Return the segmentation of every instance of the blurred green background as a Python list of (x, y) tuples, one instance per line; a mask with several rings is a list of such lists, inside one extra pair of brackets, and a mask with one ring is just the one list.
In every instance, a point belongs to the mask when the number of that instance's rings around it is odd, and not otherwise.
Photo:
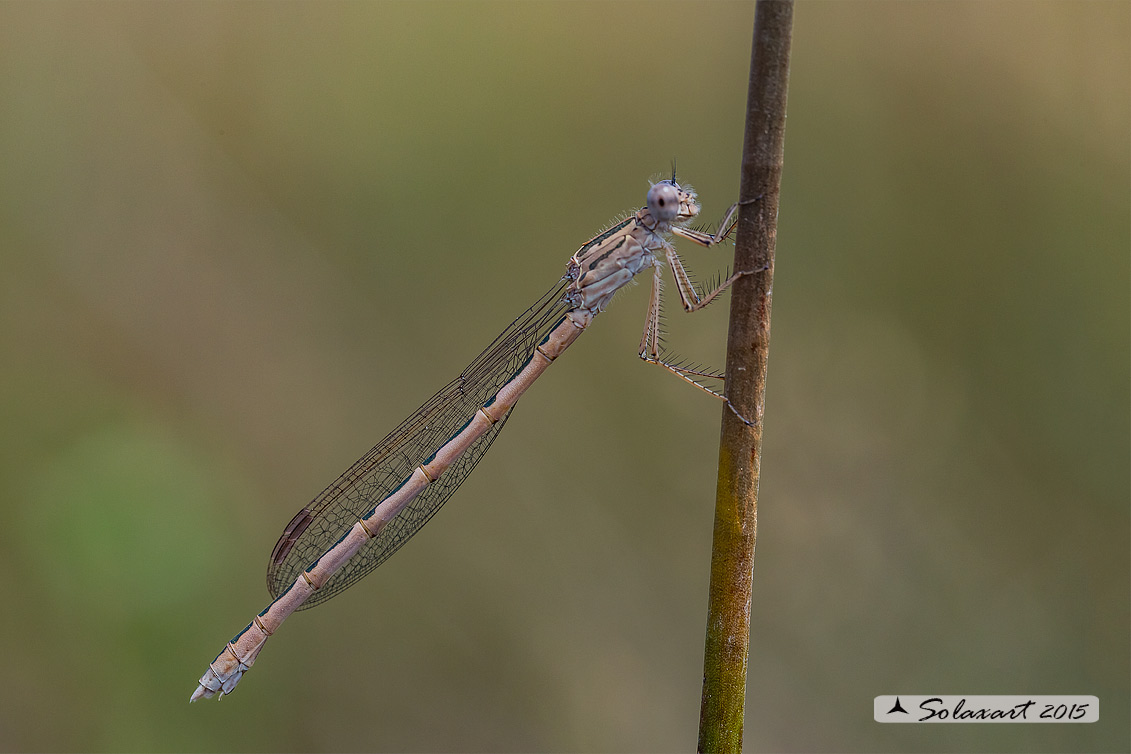
[[(229, 700), (186, 704), (206, 664), (267, 600), (262, 577), (271, 547), (290, 516), (463, 366), (561, 274), (569, 254), (610, 221), (634, 207), (674, 157), (715, 221), (736, 198), (753, 9), (752, 3), (96, 3), (0, 4), (0, 643), (0, 748), (9, 751), (686, 751), (696, 743), (720, 405), (635, 357), (648, 287), (627, 291), (523, 401), (498, 443), (446, 509), (399, 555), (341, 598), (289, 621)], [(1131, 12), (1127, 3), (802, 3), (796, 11), (776, 277), (745, 738), (747, 751), (1128, 751), (1129, 741), (1129, 128)], [(892, 726), (871, 721), (871, 697), (883, 693), (1096, 694), (1102, 713), (1096, 725)], [(691, 358), (723, 363), (725, 303), (690, 318), (669, 305), (672, 348)], [(702, 277), (728, 264), (730, 252), (687, 247), (685, 258)]]

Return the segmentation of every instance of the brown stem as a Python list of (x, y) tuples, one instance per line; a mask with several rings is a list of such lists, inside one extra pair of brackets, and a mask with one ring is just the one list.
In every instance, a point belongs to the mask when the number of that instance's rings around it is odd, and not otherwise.
[(725, 395), (729, 402), (724, 408), (722, 422), (698, 750), (702, 752), (741, 752), (742, 744), (752, 582), (757, 524), (757, 505), (776, 231), (782, 163), (793, 6), (792, 0), (759, 0), (756, 7), (742, 168), (734, 269), (751, 273), (734, 282), (729, 324)]

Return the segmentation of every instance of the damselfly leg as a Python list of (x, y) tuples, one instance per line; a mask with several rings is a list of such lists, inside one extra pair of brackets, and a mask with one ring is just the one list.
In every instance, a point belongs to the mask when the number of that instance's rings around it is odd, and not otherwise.
[[(733, 407), (722, 393), (705, 384), (701, 380), (725, 380), (723, 371), (699, 365), (692, 365), (668, 354), (662, 346), (662, 271), (658, 265), (654, 268), (649, 307), (638, 356), (644, 361), (664, 368), (690, 384), (724, 401), (734, 411)], [(738, 271), (712, 286), (698, 286), (687, 271), (675, 248), (666, 241), (663, 246), (667, 263), (672, 272), (683, 309), (690, 314), (707, 306), (740, 277), (754, 273), (754, 271)], [(683, 227), (672, 227), (672, 233), (707, 248), (720, 244), (730, 236), (738, 222), (734, 218), (739, 205), (733, 204), (714, 233)], [(735, 411), (736, 415), (749, 426), (753, 423)]]

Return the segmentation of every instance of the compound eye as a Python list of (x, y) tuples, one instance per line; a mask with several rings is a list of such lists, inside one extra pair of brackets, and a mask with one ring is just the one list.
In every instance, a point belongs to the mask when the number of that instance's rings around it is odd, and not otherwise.
[(679, 193), (675, 186), (667, 182), (661, 182), (652, 186), (647, 195), (647, 205), (650, 212), (656, 219), (663, 221), (670, 221), (678, 215), (680, 204)]

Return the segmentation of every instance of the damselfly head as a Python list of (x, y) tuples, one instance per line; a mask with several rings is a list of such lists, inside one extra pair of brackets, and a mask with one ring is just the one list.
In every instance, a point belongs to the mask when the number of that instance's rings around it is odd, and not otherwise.
[(700, 209), (695, 193), (689, 188), (682, 187), (671, 179), (658, 182), (651, 187), (647, 195), (647, 207), (651, 215), (659, 221), (669, 223), (685, 223), (697, 215)]

